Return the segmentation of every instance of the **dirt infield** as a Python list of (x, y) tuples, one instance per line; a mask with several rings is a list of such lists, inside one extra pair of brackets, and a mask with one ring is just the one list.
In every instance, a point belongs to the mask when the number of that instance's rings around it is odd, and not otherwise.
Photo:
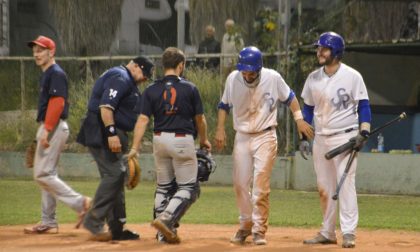
[[(71, 224), (62, 224), (59, 234), (33, 235), (23, 235), (23, 226), (0, 226), (0, 251), (31, 251), (36, 252), (63, 251), (159, 251), (166, 252), (197, 251), (201, 252), (214, 251), (317, 251), (341, 251), (349, 249), (341, 249), (341, 239), (338, 245), (318, 245), (310, 246), (301, 244), (303, 239), (310, 237), (316, 233), (317, 229), (305, 229), (274, 227), (270, 227), (267, 234), (268, 246), (255, 246), (250, 241), (244, 246), (230, 244), (229, 239), (236, 230), (236, 226), (226, 225), (203, 225), (183, 224), (179, 230), (179, 234), (182, 240), (181, 244), (175, 245), (158, 244), (154, 238), (155, 230), (147, 224), (134, 224), (127, 226), (141, 234), (141, 240), (137, 241), (107, 242), (96, 242), (88, 241), (89, 234), (83, 229), (75, 230)], [(379, 231), (361, 230), (358, 231), (356, 248), (349, 251), (420, 251), (420, 233), (414, 232), (377, 230)]]

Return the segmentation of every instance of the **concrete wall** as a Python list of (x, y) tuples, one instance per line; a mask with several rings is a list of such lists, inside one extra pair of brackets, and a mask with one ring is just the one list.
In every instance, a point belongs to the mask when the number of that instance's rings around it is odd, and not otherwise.
[[(410, 154), (402, 154), (360, 153), (356, 182), (358, 192), (363, 193), (390, 194), (420, 195), (420, 155)], [(288, 157), (278, 157), (278, 158), (272, 173), (271, 184), (273, 188), (302, 190), (307, 191), (312, 191), (316, 190), (316, 181), (315, 174), (313, 169), (312, 160), (303, 160), (298, 153), (294, 158)], [(82, 154), (64, 153), (60, 161), (59, 172), (60, 176), (64, 177), (89, 178), (99, 178), (95, 162), (89, 154)], [(0, 152), (0, 178), (11, 177), (25, 177), (27, 178), (32, 176), (32, 170), (24, 167), (24, 154), (13, 152)], [(231, 156), (217, 155), (215, 158), (218, 166), (214, 174), (211, 175), (209, 184), (227, 185), (231, 185), (232, 181), (232, 161)], [(142, 154), (140, 158), (140, 162), (142, 169), (142, 180), (154, 181), (155, 177), (153, 156), (150, 154)]]

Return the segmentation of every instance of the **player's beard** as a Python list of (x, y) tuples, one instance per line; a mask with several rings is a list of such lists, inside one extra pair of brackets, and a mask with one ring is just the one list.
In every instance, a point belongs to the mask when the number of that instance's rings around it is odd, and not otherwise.
[(334, 60), (334, 59), (331, 55), (327, 57), (322, 57), (326, 60), (324, 62), (320, 62), (320, 60), (318, 60), (319, 64), (322, 66), (327, 66), (332, 64)]
[(261, 73), (259, 72), (257, 77), (249, 82), (244, 78), (243, 79), (246, 86), (250, 88), (254, 88), (258, 85), (260, 81)]

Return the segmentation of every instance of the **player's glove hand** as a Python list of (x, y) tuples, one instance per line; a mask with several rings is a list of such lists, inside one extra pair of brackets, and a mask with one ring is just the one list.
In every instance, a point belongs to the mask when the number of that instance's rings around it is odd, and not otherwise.
[(29, 168), (33, 168), (34, 164), (36, 149), (37, 145), (37, 141), (35, 140), (33, 141), (32, 141), (30, 145), (26, 148), (25, 155), (25, 159), (26, 167)]
[(131, 158), (127, 158), (125, 155), (124, 160), (126, 167), (126, 174), (125, 183), (126, 187), (130, 190), (135, 188), (138, 184), (140, 180), (141, 174), (141, 168), (138, 161), (136, 156), (135, 156)]
[(351, 141), (354, 141), (354, 144), (353, 149), (357, 151), (360, 151), (366, 143), (369, 135), (369, 132), (365, 130), (363, 130), (359, 132), (357, 136), (352, 138)]
[(307, 158), (310, 154), (310, 145), (309, 141), (305, 140), (301, 140), (303, 141), (300, 141), (299, 148), (300, 153), (302, 157), (306, 160), (308, 160), (308, 158)]

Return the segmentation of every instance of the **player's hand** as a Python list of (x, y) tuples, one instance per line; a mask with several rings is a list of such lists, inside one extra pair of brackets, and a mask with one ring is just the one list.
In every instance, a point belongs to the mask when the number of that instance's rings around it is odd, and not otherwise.
[(313, 139), (314, 137), (314, 130), (312, 126), (302, 119), (300, 119), (296, 121), (297, 126), (299, 134), (302, 134), (306, 136), (308, 140), (309, 139)]
[(119, 137), (117, 135), (115, 136), (108, 137), (108, 143), (109, 149), (113, 152), (121, 152), (121, 145)]
[(200, 142), (200, 147), (201, 149), (205, 149), (209, 152), (211, 152), (212, 146), (210, 142), (209, 143), (208, 139), (207, 139), (202, 142)]
[(308, 158), (307, 158), (310, 154), (310, 145), (309, 141), (305, 140), (301, 140), (300, 144), (299, 145), (299, 150), (302, 157), (306, 160), (308, 160)]
[(135, 148), (131, 148), (128, 154), (124, 155), (125, 158), (128, 159), (135, 157), (138, 157), (138, 152)]
[(50, 145), (48, 141), (49, 132), (44, 128), (41, 133), (40, 139), (39, 140), (42, 147), (46, 149), (46, 147), (47, 149)]
[(369, 132), (361, 131), (363, 132), (359, 132), (359, 134), (355, 137), (350, 140), (350, 141), (354, 141), (354, 144), (353, 149), (357, 151), (360, 151), (366, 143), (368, 138)]
[(216, 131), (215, 138), (215, 145), (217, 150), (222, 150), (224, 148), (226, 141), (226, 137), (225, 130), (223, 129), (219, 129)]

